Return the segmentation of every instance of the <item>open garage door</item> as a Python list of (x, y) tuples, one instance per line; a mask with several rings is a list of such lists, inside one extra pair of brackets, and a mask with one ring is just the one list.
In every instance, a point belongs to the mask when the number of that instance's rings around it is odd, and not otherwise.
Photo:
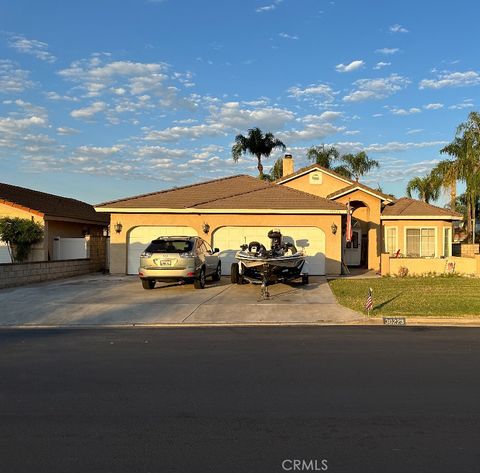
[(130, 231), (128, 239), (127, 270), (127, 274), (138, 274), (139, 261), (140, 255), (145, 249), (151, 241), (161, 236), (197, 236), (198, 234), (195, 229), (185, 226), (139, 226)]
[[(222, 261), (222, 273), (226, 275), (230, 274), (230, 266), (235, 260), (234, 256), (239, 249), (241, 244), (253, 241), (258, 241), (270, 249), (270, 240), (267, 235), (269, 231), (273, 227), (242, 227), (229, 226), (220, 228), (213, 233), (213, 246), (220, 249), (220, 257)], [(284, 240), (294, 243), (298, 250), (303, 250), (306, 255), (306, 261), (308, 264), (308, 272), (312, 275), (325, 275), (325, 235), (323, 231), (316, 227), (274, 227), (280, 229), (283, 236)]]

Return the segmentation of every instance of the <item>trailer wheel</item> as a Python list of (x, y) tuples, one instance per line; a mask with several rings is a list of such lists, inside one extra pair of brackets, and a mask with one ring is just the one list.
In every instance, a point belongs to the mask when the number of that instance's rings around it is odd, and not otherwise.
[(239, 272), (239, 268), (238, 263), (232, 263), (231, 268), (231, 283), (233, 284), (237, 284), (240, 276)]
[(302, 274), (302, 284), (304, 285), (308, 285), (309, 283), (309, 276), (308, 274), (304, 274), (303, 276)]

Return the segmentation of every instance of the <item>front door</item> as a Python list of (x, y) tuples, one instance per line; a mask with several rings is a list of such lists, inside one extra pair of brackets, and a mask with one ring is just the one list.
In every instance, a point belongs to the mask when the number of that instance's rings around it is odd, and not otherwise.
[(348, 266), (360, 266), (361, 262), (362, 244), (362, 235), (360, 229), (354, 229), (352, 232), (352, 241), (348, 242), (344, 242), (344, 263)]

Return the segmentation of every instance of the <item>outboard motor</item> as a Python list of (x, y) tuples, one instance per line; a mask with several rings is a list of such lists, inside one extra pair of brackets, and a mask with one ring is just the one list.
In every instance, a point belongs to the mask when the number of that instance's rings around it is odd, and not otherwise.
[(279, 229), (273, 229), (268, 232), (268, 236), (271, 240), (271, 247), (272, 253), (277, 253), (281, 251), (282, 249), (282, 235)]

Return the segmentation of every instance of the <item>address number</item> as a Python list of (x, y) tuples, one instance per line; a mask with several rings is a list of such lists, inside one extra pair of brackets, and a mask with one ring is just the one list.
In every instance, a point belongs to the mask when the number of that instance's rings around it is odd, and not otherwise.
[(406, 325), (406, 321), (405, 317), (384, 317), (383, 320), (384, 325), (402, 326)]

